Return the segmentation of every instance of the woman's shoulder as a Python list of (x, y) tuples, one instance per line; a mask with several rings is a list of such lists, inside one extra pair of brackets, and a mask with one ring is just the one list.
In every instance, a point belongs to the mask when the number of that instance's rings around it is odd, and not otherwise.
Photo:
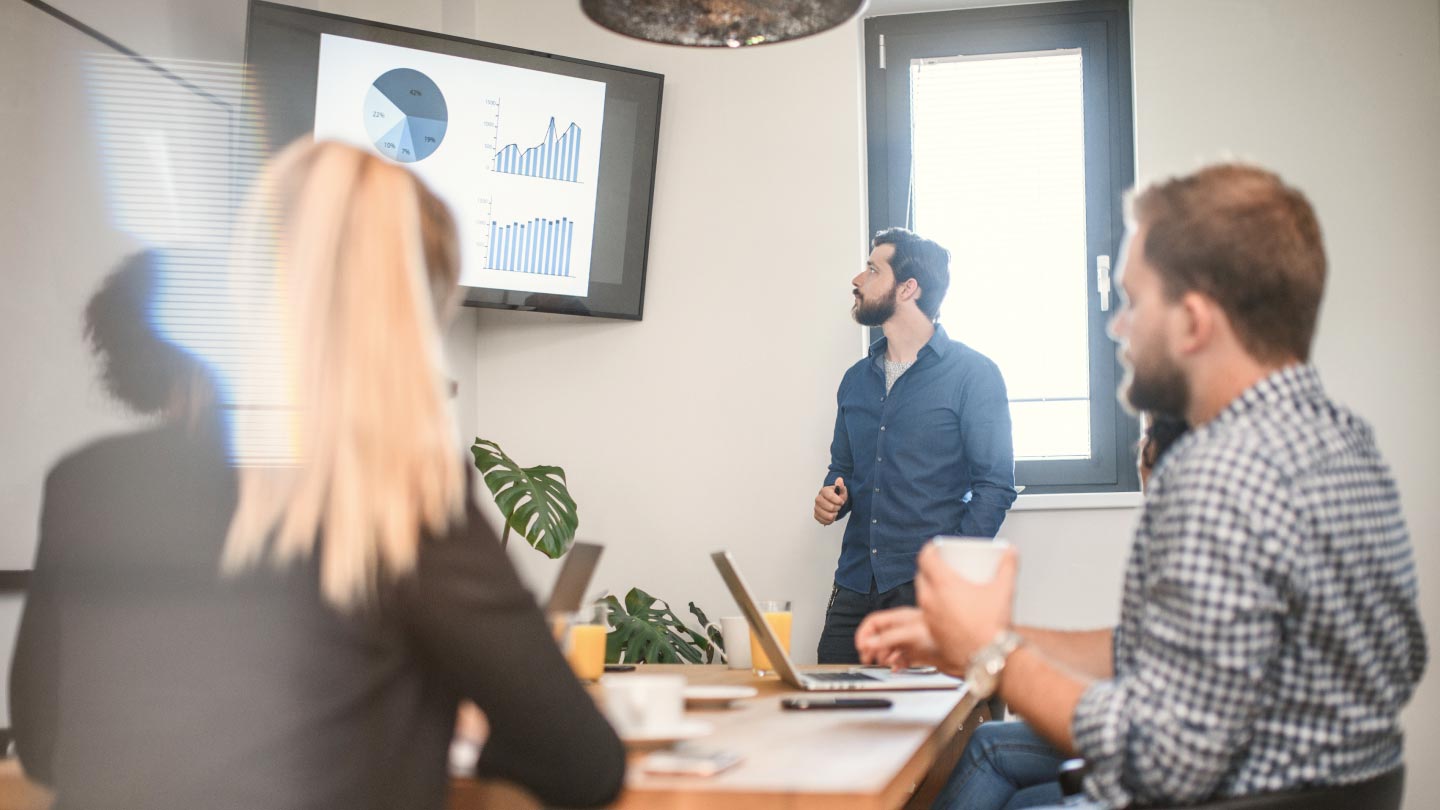
[(473, 499), (467, 498), (465, 511), (444, 532), (424, 534), (419, 545), (414, 572), (399, 579), (398, 591), (403, 601), (413, 605), (418, 602), (434, 606), (438, 603), (461, 602), (474, 606), (503, 607), (534, 604), (533, 598), (520, 579), (494, 529), (481, 513)]
[[(183, 432), (162, 424), (130, 432), (108, 435), (93, 439), (65, 454), (51, 467), (46, 476), (46, 495), (54, 495), (74, 489), (132, 487), (181, 466), (191, 468), (208, 456), (197, 442), (185, 440)], [(211, 460), (223, 463), (223, 457), (210, 454)], [(186, 465), (181, 459), (191, 458), (192, 463)]]

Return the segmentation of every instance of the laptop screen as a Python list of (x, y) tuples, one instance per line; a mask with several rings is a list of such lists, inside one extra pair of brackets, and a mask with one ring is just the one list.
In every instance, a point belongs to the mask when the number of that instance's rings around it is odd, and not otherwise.
[(565, 556), (565, 560), (558, 575), (550, 597), (545, 607), (546, 613), (573, 613), (581, 607), (585, 592), (589, 585), (597, 566), (603, 547), (597, 544), (575, 542)]

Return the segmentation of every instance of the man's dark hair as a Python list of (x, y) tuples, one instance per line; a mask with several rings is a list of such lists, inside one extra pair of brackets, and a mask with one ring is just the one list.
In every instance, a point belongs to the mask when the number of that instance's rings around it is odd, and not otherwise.
[(949, 270), (950, 252), (935, 242), (924, 238), (905, 228), (894, 227), (877, 232), (872, 240), (872, 249), (881, 245), (889, 244), (894, 246), (894, 254), (890, 261), (897, 286), (914, 277), (921, 291), (917, 304), (932, 322), (938, 318), (939, 310), (948, 289), (950, 278)]
[(1142, 464), (1153, 469), (1169, 449), (1188, 432), (1188, 425), (1183, 419), (1162, 414), (1151, 414), (1141, 441)]
[(1246, 351), (1259, 361), (1308, 360), (1326, 275), (1326, 262), (1318, 220), (1304, 195), (1267, 170), (1240, 164), (1220, 164), (1144, 188), (1127, 200), (1129, 221), (1145, 228), (1143, 254), (1161, 278), (1166, 295), (1172, 302), (1191, 290), (1214, 300), (1225, 313)]

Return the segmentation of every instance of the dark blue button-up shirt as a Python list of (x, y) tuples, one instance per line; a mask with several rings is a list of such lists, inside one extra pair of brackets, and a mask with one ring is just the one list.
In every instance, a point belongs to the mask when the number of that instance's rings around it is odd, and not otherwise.
[(937, 324), (935, 334), (886, 395), (884, 365), (886, 341), (883, 337), (871, 346), (869, 356), (849, 368), (837, 393), (838, 410), (826, 486), (843, 477), (849, 496), (840, 516), (850, 513), (834, 582), (841, 587), (866, 594), (873, 580), (882, 593), (914, 579), (916, 554), (935, 535), (994, 537), (1015, 497), (1013, 449), (1008, 399), (1001, 372), (991, 360), (951, 338)]

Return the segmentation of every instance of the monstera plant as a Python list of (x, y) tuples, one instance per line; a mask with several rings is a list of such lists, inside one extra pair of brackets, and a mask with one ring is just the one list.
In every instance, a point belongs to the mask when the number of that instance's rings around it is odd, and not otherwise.
[[(521, 467), (494, 442), (476, 437), (471, 449), (475, 463), (505, 520), (501, 544), (506, 547), (512, 530), (520, 534), (530, 545), (555, 560), (564, 555), (572, 545), (579, 525), (577, 505), (568, 491), (565, 470), (556, 466)], [(607, 662), (650, 663), (708, 663), (714, 660), (717, 648), (723, 650), (723, 638), (693, 601), (688, 608), (704, 630), (698, 632), (685, 625), (668, 604), (635, 587), (627, 593), (623, 602), (613, 595), (605, 597), (612, 629), (607, 638)]]
[(626, 595), (623, 603), (613, 595), (606, 597), (612, 630), (607, 637), (606, 661), (610, 663), (632, 663), (710, 663), (714, 661), (717, 649), (723, 650), (723, 639), (718, 630), (712, 627), (704, 612), (693, 601), (688, 604), (690, 612), (705, 631), (698, 632), (685, 625), (667, 603), (637, 588), (632, 588)]
[(508, 546), (508, 539), (512, 529), (526, 539), (530, 545), (553, 559), (558, 559), (570, 548), (579, 525), (577, 505), (568, 491), (564, 469), (557, 466), (538, 466), (523, 468), (507, 455), (496, 442), (476, 437), (471, 449), (475, 463), (506, 521), (502, 536), (502, 546)]

